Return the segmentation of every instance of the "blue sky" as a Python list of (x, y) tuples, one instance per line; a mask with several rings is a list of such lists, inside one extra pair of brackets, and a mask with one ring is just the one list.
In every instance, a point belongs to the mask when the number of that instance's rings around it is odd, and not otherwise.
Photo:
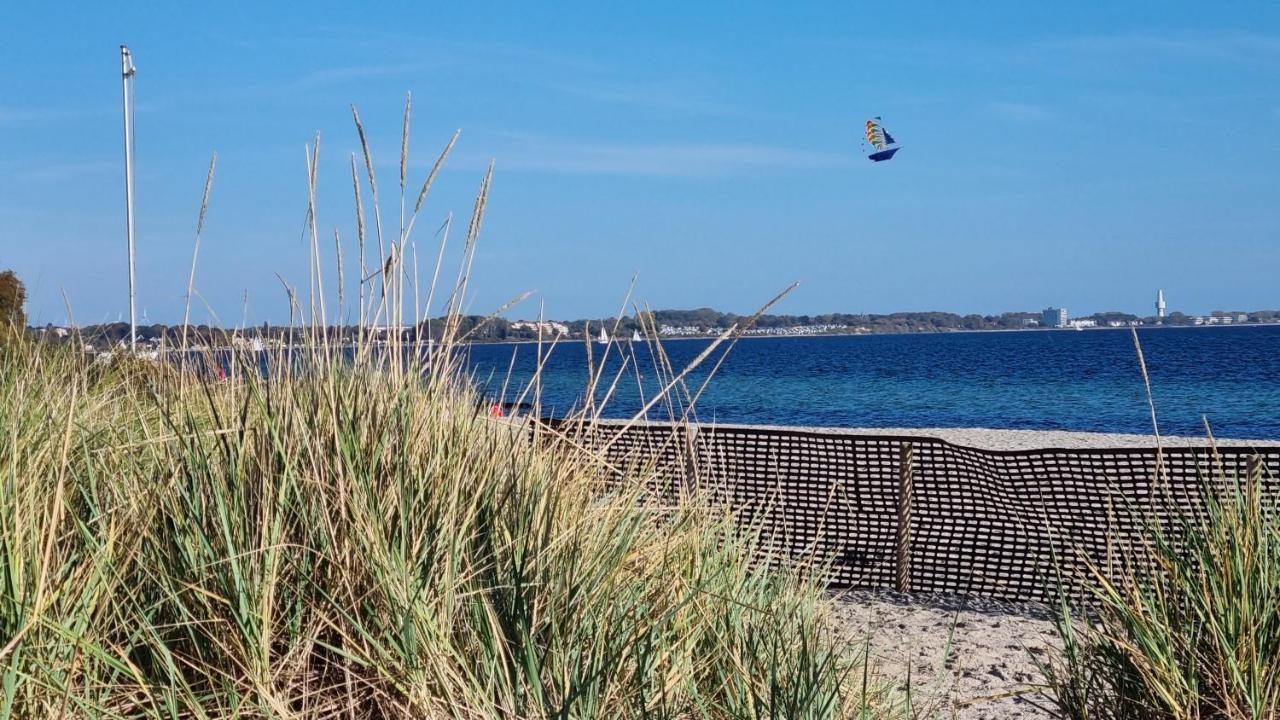
[[(987, 313), (1065, 304), (1074, 314), (1113, 309), (1149, 313), (1157, 286), (1164, 288), (1171, 308), (1191, 312), (1280, 306), (1280, 3), (1048, 3), (919, 4), (583, 3), (579, 4), (381, 3), (373, 10), (356, 3), (200, 3), (5, 3), (0, 10), (0, 262), (27, 280), (33, 322), (64, 322), (64, 290), (79, 323), (114, 320), (126, 311), (117, 46), (128, 42), (138, 64), (137, 174), (140, 307), (151, 322), (180, 320), (198, 204), (210, 151), (220, 155), (198, 274), (195, 320), (285, 322), (286, 303), (275, 274), (306, 284), (304, 146), (321, 132), (319, 227), (355, 246), (348, 157), (358, 146), (347, 105), (357, 104), (372, 140), (388, 224), (394, 223), (401, 104), (406, 90), (414, 93), (410, 185), (420, 181), (455, 128), (463, 135), (417, 226), (420, 260), (427, 265), (436, 229), (449, 209), (465, 217), (490, 157), (497, 165), (469, 308), (484, 313), (526, 289), (537, 295), (510, 316), (536, 316), (538, 300), (554, 318), (615, 313), (633, 273), (638, 273), (637, 297), (653, 306), (749, 311), (794, 280), (802, 286), (777, 309), (783, 312), (938, 310)], [(871, 164), (860, 149), (861, 123), (879, 114), (905, 147), (891, 163)]]

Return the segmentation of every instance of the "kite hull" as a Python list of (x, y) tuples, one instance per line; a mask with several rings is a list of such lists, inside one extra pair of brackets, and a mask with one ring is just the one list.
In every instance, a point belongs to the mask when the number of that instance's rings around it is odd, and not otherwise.
[(890, 159), (901, 148), (897, 147), (894, 147), (872, 153), (868, 156), (871, 161), (875, 162), (879, 162)]

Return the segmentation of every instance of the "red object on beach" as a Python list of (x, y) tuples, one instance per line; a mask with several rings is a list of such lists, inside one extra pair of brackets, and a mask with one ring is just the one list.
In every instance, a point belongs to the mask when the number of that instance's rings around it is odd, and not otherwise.
[(227, 376), (225, 369), (219, 365), (218, 370), (218, 376), (219, 380), (225, 380)]
[(503, 417), (503, 412), (500, 404), (495, 403), (491, 405), (490, 415), (494, 417)]

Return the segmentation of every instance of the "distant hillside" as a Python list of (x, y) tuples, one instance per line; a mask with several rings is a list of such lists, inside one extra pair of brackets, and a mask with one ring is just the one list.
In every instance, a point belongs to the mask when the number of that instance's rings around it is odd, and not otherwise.
[[(749, 332), (756, 335), (885, 334), (1034, 329), (1041, 327), (1041, 312), (1008, 312), (998, 315), (960, 314), (936, 311), (875, 314), (762, 315)], [(732, 326), (744, 327), (750, 316), (721, 312), (709, 307), (689, 310), (675, 309), (652, 311), (647, 318), (630, 317), (541, 322), (542, 338), (561, 336), (572, 338), (595, 337), (603, 326), (608, 332), (629, 338), (635, 333), (646, 334), (654, 327), (664, 337), (693, 337), (716, 334)], [(1087, 326), (1260, 324), (1280, 322), (1280, 310), (1220, 311), (1197, 317), (1173, 311), (1160, 324), (1156, 318), (1117, 312), (1105, 312), (1072, 319)], [(494, 342), (536, 340), (540, 335), (537, 321), (467, 316), (459, 319), (461, 334), (476, 342)], [(80, 335), (87, 343), (103, 349), (128, 341), (130, 327), (125, 322), (80, 327)], [(270, 344), (286, 344), (303, 338), (303, 329), (264, 325), (241, 329), (240, 337), (260, 339)], [(182, 327), (151, 324), (137, 327), (140, 344), (177, 346), (182, 335)], [(226, 346), (232, 341), (233, 330), (203, 325), (189, 325), (187, 332), (188, 343), (193, 345)], [(440, 337), (444, 323), (438, 318), (417, 326), (398, 329), (406, 340)], [(354, 325), (328, 328), (330, 342), (351, 341), (359, 331)], [(56, 341), (68, 336), (64, 329), (50, 326), (29, 329)], [(385, 337), (385, 329), (367, 330), (375, 337)]]

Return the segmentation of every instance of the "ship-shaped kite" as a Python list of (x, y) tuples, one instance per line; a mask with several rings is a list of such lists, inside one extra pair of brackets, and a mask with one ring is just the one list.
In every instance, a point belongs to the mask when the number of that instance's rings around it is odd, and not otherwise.
[(883, 127), (878, 116), (866, 121), (866, 139), (874, 151), (867, 156), (874, 162), (878, 162), (891, 159), (900, 147), (890, 133)]

